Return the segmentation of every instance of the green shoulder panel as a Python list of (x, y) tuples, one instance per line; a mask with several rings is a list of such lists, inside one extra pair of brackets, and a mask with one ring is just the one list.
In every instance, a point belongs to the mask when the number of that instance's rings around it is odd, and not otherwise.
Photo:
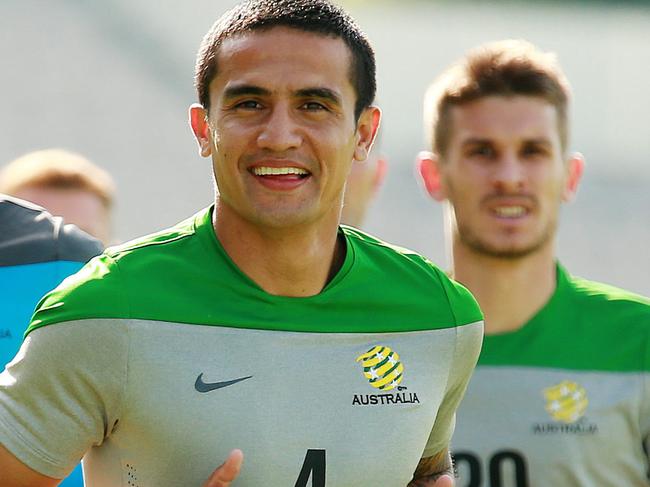
[(557, 289), (547, 304), (526, 324), (516, 332), (486, 336), (479, 365), (497, 365), (544, 367), (592, 371), (619, 372), (650, 372), (650, 300), (630, 292), (611, 286), (571, 276), (562, 267), (558, 266)]
[[(483, 320), (483, 316), (478, 304), (473, 296), (464, 286), (448, 277), (445, 273), (426, 258), (409, 249), (389, 244), (356, 229), (348, 227), (343, 228), (349, 239), (363, 243), (356, 252), (364, 255), (356, 259), (360, 261), (367, 261), (371, 267), (380, 265), (389, 277), (386, 281), (377, 280), (387, 288), (381, 292), (398, 297), (397, 299), (409, 304), (413, 318), (428, 316), (445, 317), (440, 327), (460, 326), (475, 323)], [(399, 282), (408, 283), (402, 291), (398, 286)], [(399, 296), (401, 291), (404, 295)], [(402, 275), (402, 279), (397, 278)]]
[(461, 284), (449, 278), (445, 274), (441, 274), (441, 279), (450, 303), (456, 317), (456, 324), (461, 325), (472, 324), (483, 320), (483, 314), (477, 302), (471, 292)]
[[(192, 225), (194, 217), (181, 223), (174, 228), (131, 241), (119, 246), (108, 248), (104, 253), (88, 262), (79, 272), (67, 278), (56, 288), (44, 296), (37, 306), (25, 336), (35, 329), (51, 324), (75, 320), (99, 318), (129, 318), (131, 314), (127, 283), (120, 269), (119, 261), (125, 256), (139, 249), (174, 242), (193, 233)], [(144, 258), (149, 258), (152, 272), (158, 267), (154, 264), (155, 257), (144, 254)]]
[[(576, 324), (576, 331), (581, 332), (587, 339), (587, 345), (582, 347), (574, 360), (578, 360), (589, 369), (599, 366), (599, 370), (609, 371), (650, 372), (649, 347), (650, 349), (650, 299), (628, 291), (609, 285), (567, 275), (566, 276), (569, 286), (575, 293), (574, 303), (566, 303), (567, 308), (572, 306)], [(558, 321), (561, 310), (555, 315)]]
[(318, 295), (298, 298), (270, 295), (240, 271), (218, 242), (211, 225), (211, 210), (207, 209), (172, 229), (108, 250), (46, 297), (39, 306), (28, 331), (53, 323), (90, 318), (126, 318), (179, 323), (286, 331), (329, 333), (357, 333), (402, 332), (450, 328), (482, 320), (475, 301), (463, 287), (454, 283), (429, 261), (413, 252), (387, 244), (362, 232), (349, 228), (340, 229), (347, 243), (346, 261), (338, 274)]
[(56, 323), (89, 318), (106, 318), (110, 317), (123, 318), (128, 317), (128, 305), (123, 290), (119, 270), (112, 258), (104, 254), (93, 259), (88, 263), (77, 273), (67, 278), (56, 288), (45, 296), (38, 304), (29, 326), (25, 333), (25, 337), (32, 331), (40, 327)]

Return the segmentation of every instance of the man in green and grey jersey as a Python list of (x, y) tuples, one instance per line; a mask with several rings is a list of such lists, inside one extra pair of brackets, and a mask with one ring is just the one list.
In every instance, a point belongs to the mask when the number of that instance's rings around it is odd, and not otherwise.
[(171, 229), (108, 250), (40, 302), (18, 356), (0, 377), (0, 468), (3, 486), (55, 486), (83, 455), (85, 483), (90, 487), (120, 486), (372, 486), (451, 487), (448, 446), (454, 427), (454, 417), (477, 358), (482, 337), (482, 315), (473, 297), (422, 257), (338, 224), (344, 188), (352, 161), (365, 161), (379, 124), (380, 110), (372, 105), (375, 89), (374, 55), (364, 35), (344, 12), (322, 0), (256, 0), (240, 5), (216, 22), (199, 49), (196, 77), (200, 103), (190, 109), (190, 122), (203, 156), (211, 157), (218, 192), (215, 204)]
[(574, 196), (584, 167), (581, 155), (568, 153), (567, 117), (569, 86), (554, 57), (523, 41), (504, 41), (480, 46), (448, 70), (431, 88), (425, 104), (433, 152), (420, 155), (419, 170), (426, 188), (435, 199), (447, 202), (454, 277), (474, 293), (485, 315), (486, 334), (478, 365), (458, 414), (459, 425), (452, 445), (460, 476), (460, 487), (648, 487), (650, 420), (650, 300), (619, 289), (573, 277), (555, 259), (555, 238), (560, 205)]

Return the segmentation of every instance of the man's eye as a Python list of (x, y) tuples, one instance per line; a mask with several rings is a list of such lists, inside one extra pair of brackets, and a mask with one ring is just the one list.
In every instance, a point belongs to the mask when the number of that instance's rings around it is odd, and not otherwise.
[(327, 110), (327, 109), (323, 104), (316, 102), (306, 102), (300, 107), (303, 109), (309, 111), (316, 111)]
[(485, 146), (476, 146), (478, 147), (471, 148), (468, 152), (470, 156), (491, 157), (494, 155), (494, 151), (491, 147)]
[(254, 110), (259, 109), (263, 106), (260, 103), (254, 100), (246, 100), (241, 102), (240, 102), (235, 105), (234, 108), (239, 109), (243, 109)]
[(546, 154), (546, 150), (544, 148), (537, 146), (525, 146), (522, 151), (524, 156), (535, 156), (542, 155)]

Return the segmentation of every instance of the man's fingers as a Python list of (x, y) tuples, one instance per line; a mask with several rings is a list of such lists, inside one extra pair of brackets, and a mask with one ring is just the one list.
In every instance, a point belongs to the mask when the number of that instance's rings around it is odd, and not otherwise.
[(436, 480), (432, 487), (454, 487), (454, 483), (452, 477), (448, 475), (444, 475), (442, 476)]
[(229, 487), (231, 482), (236, 479), (239, 474), (243, 461), (243, 454), (241, 450), (235, 448), (229, 455), (225, 462), (214, 471), (207, 482), (205, 483), (203, 487)]

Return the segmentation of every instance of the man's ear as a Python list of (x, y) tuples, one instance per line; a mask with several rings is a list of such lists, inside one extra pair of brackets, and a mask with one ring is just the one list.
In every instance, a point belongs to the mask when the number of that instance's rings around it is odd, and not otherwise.
[(437, 155), (428, 151), (422, 151), (417, 155), (416, 164), (417, 172), (423, 185), (431, 197), (440, 202), (446, 199), (446, 195), (442, 183), (442, 179), (440, 169), (440, 161)]
[(358, 140), (354, 151), (353, 158), (356, 161), (361, 162), (366, 160), (376, 136), (380, 123), (381, 115), (381, 111), (378, 107), (370, 106), (362, 112), (357, 123), (357, 132)]
[(580, 153), (573, 153), (567, 163), (568, 167), (567, 168), (568, 174), (562, 196), (563, 201), (568, 202), (572, 201), (575, 197), (584, 171), (585, 163), (584, 156)]
[(210, 129), (208, 122), (207, 113), (203, 106), (197, 103), (190, 105), (189, 114), (189, 122), (199, 146), (199, 152), (201, 156), (208, 157), (212, 152)]

